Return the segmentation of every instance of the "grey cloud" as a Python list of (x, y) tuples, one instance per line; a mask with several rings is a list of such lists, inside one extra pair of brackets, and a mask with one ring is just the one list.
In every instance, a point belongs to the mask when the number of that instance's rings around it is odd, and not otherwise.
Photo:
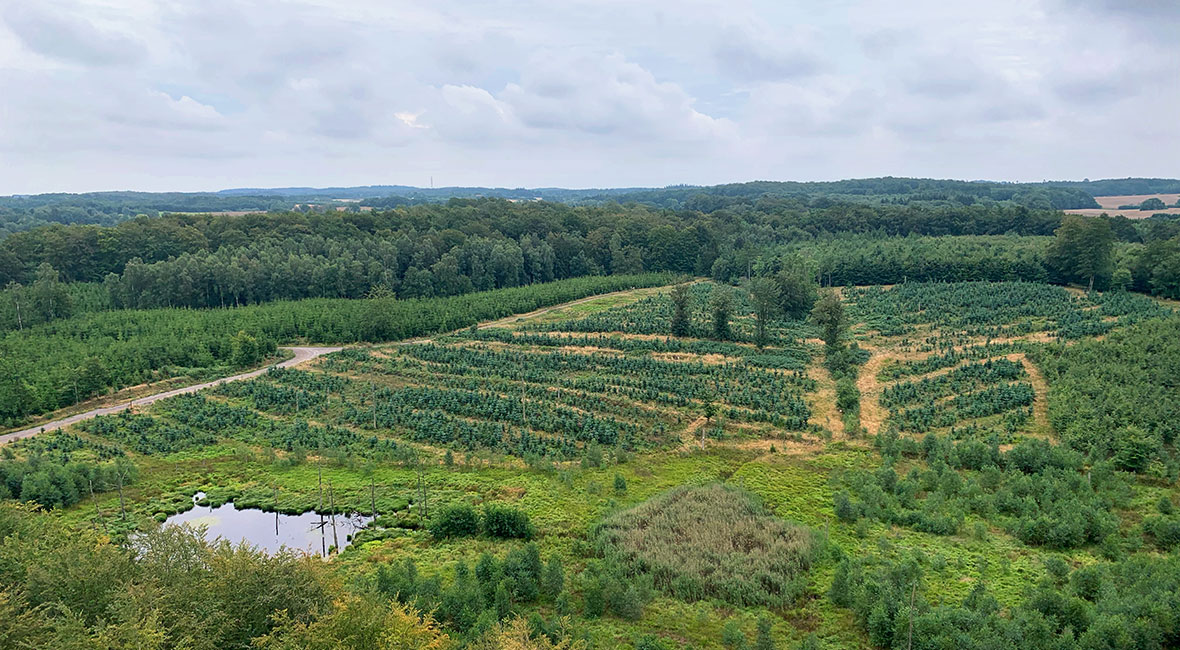
[(0, 0), (0, 87), (22, 91), (0, 94), (0, 192), (130, 187), (184, 189), (236, 185), (428, 182), (428, 174), (465, 184), (542, 185), (609, 185), (903, 174), (1009, 179), (1173, 172), (1168, 152), (1180, 147), (1180, 127), (1171, 115), (1179, 102), (1176, 3), (1091, 0), (995, 0), (985, 8), (935, 0), (913, 0), (902, 9), (871, 3), (809, 3), (766, 0), (632, 3), (515, 1), (507, 5), (300, 0), (73, 0), (67, 13), (57, 1)]
[(719, 37), (713, 51), (714, 56), (720, 69), (734, 78), (745, 82), (780, 81), (815, 75), (825, 68), (824, 63), (809, 50), (800, 45), (795, 34), (791, 32), (778, 33), (772, 38), (763, 38), (756, 36), (748, 30), (734, 27), (725, 30)]
[(30, 50), (49, 57), (92, 66), (101, 65), (130, 64), (142, 58), (145, 54), (142, 44), (125, 35), (99, 28), (58, 5), (47, 2), (22, 2), (10, 4), (0, 12), (0, 17)]

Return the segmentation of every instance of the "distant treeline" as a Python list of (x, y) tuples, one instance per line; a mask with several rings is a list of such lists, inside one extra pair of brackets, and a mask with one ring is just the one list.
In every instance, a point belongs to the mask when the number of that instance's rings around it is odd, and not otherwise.
[[(52, 226), (12, 235), (0, 242), (0, 329), (11, 329), (87, 311), (123, 308), (218, 307), (310, 298), (354, 298), (376, 295), (428, 298), (584, 276), (665, 271), (733, 279), (746, 275), (755, 259), (784, 246), (808, 250), (823, 281), (839, 285), (915, 280), (1006, 279), (1065, 282), (1040, 260), (1047, 240), (1020, 241), (1019, 236), (1050, 236), (1061, 226), (1062, 213), (1011, 206), (869, 205), (843, 202), (814, 206), (812, 200), (766, 197), (754, 205), (708, 212), (660, 210), (638, 205), (571, 206), (546, 202), (515, 203), (496, 199), (461, 200), (372, 212), (221, 215), (177, 215), (135, 219), (112, 226)], [(1134, 289), (1173, 296), (1175, 250), (1180, 221), (1171, 219), (1130, 220), (1118, 217), (1104, 219), (1116, 241), (1147, 244), (1130, 248), (1119, 264), (1132, 272)], [(982, 246), (974, 241), (890, 242), (914, 236), (1003, 236)]]
[[(111, 273), (122, 273), (133, 259), (148, 265), (189, 254), (200, 257), (217, 252), (225, 258), (250, 257), (264, 248), (279, 246), (288, 255), (335, 258), (347, 250), (362, 259), (368, 254), (384, 256), (382, 261), (398, 269), (392, 290), (410, 268), (428, 269), (450, 253), (462, 264), (469, 255), (462, 248), (482, 239), (528, 248), (553, 249), (556, 278), (614, 270), (622, 265), (630, 270), (708, 271), (721, 248), (753, 242), (776, 243), (827, 233), (877, 233), (887, 235), (1051, 234), (1060, 222), (1060, 213), (1008, 205), (978, 206), (870, 206), (849, 202), (813, 201), (780, 197), (735, 209), (719, 209), (708, 213), (660, 210), (639, 206), (574, 207), (550, 202), (514, 203), (497, 199), (461, 200), (365, 213), (282, 213), (235, 215), (174, 215), (130, 220), (108, 228), (97, 226), (51, 226), (9, 236), (0, 242), (0, 284), (31, 281), (40, 265), (46, 262), (60, 272), (64, 281), (101, 282)], [(478, 271), (470, 278), (478, 286)]]
[(1180, 179), (1144, 178), (1126, 178), (1124, 179), (1111, 179), (1076, 181), (1050, 181), (1045, 184), (1056, 187), (1077, 189), (1082, 190), (1092, 196), (1115, 196), (1180, 193)]
[(139, 215), (155, 216), (167, 212), (207, 212), (290, 209), (295, 205), (291, 200), (276, 196), (228, 196), (206, 193), (99, 192), (82, 194), (43, 194), (27, 196), (0, 197), (0, 236), (51, 224), (82, 224), (113, 225)]
[(982, 182), (930, 179), (882, 177), (825, 182), (791, 182), (761, 181), (704, 187), (674, 187), (635, 191), (612, 197), (620, 203), (634, 202), (669, 208), (679, 208), (706, 211), (783, 197), (802, 199), (819, 205), (839, 201), (850, 201), (875, 205), (925, 203), (936, 205), (991, 205), (1003, 203), (1041, 210), (1056, 210), (1100, 207), (1090, 194), (1082, 189), (1048, 184)]
[(155, 216), (168, 212), (279, 211), (314, 206), (318, 209), (356, 211), (362, 208), (385, 209), (460, 199), (494, 198), (526, 202), (541, 200), (576, 205), (592, 205), (636, 203), (658, 208), (709, 212), (718, 209), (751, 206), (765, 199), (793, 198), (818, 207), (837, 202), (908, 205), (920, 203), (931, 207), (973, 205), (1008, 205), (1040, 210), (1098, 208), (1092, 196), (1180, 192), (1180, 179), (1116, 179), (1093, 181), (1053, 181), (1041, 183), (1009, 183), (885, 177), (824, 182), (786, 182), (762, 181), (711, 186), (678, 185), (661, 188), (621, 188), (599, 189), (449, 187), (427, 188), (393, 185), (323, 188), (296, 187), (263, 189), (243, 188), (201, 193), (101, 192), (0, 197), (0, 235), (55, 223), (111, 225), (139, 215)]

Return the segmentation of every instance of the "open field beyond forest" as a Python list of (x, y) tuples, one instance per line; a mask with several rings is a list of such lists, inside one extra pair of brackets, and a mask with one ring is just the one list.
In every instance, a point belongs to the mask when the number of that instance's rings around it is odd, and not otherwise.
[[(1180, 207), (1175, 207), (1180, 199), (1180, 194), (1147, 194), (1141, 195), (1099, 196), (1094, 197), (1102, 208), (1073, 209), (1067, 210), (1068, 213), (1089, 216), (1097, 216), (1103, 214), (1111, 216), (1122, 216), (1133, 219), (1140, 218), (1146, 218), (1156, 214), (1180, 214)], [(1160, 209), (1145, 210), (1133, 209), (1120, 209), (1124, 206), (1132, 205), (1137, 206), (1144, 201), (1153, 197), (1161, 200), (1167, 207)]]
[[(753, 307), (745, 290), (735, 289), (731, 339), (713, 339), (710, 281), (689, 286), (689, 333), (673, 337), (670, 287), (629, 290), (430, 338), (346, 349), (296, 369), (286, 369), (16, 443), (4, 452), (79, 462), (132, 462), (136, 480), (57, 511), (68, 524), (101, 528), (116, 538), (191, 506), (193, 493), (205, 491), (207, 501), (295, 512), (325, 508), (322, 490), (330, 489), (335, 509), (381, 515), (329, 566), (351, 583), (430, 611), (455, 640), (468, 639), (485, 615), (460, 603), (507, 606), (549, 631), (564, 614), (574, 635), (598, 649), (655, 643), (653, 647), (736, 648), (766, 634), (782, 647), (908, 647), (933, 647), (936, 639), (957, 638), (957, 648), (1038, 627), (1049, 641), (1111, 638), (1119, 624), (1170, 643), (1178, 632), (1144, 614), (1150, 589), (1134, 583), (1137, 575), (1173, 575), (1180, 523), (1166, 504), (1177, 503), (1174, 419), (1177, 316), (1146, 296), (1117, 292), (1088, 295), (1035, 283), (912, 284), (841, 289), (850, 324), (844, 338), (852, 368), (832, 368), (818, 327), (804, 321), (774, 320), (765, 348), (755, 346)], [(463, 507), (507, 507), (527, 516), (534, 545), (466, 527)], [(514, 569), (520, 563), (545, 578), (530, 591)], [(1095, 375), (1117, 379), (1105, 398), (1088, 382)], [(696, 530), (688, 547), (667, 541), (690, 523)]]

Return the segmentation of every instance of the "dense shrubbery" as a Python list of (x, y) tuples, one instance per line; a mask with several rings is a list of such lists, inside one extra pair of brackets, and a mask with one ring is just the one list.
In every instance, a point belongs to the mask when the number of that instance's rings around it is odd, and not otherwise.
[(536, 533), (526, 512), (507, 506), (492, 504), (486, 505), (481, 516), (472, 506), (465, 504), (453, 504), (445, 507), (432, 517), (428, 527), (433, 537), (440, 539), (475, 536), (482, 532), (489, 537), (497, 539), (531, 539)]
[(77, 503), (92, 493), (100, 493), (134, 482), (138, 472), (133, 464), (126, 462), (108, 462), (100, 463), (54, 459), (41, 455), (33, 455), (26, 459), (0, 459), (0, 499), (8, 498), (35, 503), (46, 508), (67, 507)]
[(650, 576), (655, 587), (684, 600), (718, 598), (739, 605), (783, 605), (800, 594), (800, 580), (810, 566), (812, 554), (812, 536), (806, 528), (786, 523), (764, 509), (753, 496), (735, 487), (719, 484), (706, 486), (678, 488), (610, 517), (595, 528), (592, 535), (595, 547), (610, 563), (628, 567), (630, 571)]
[(945, 602), (934, 604), (927, 599), (927, 584), (937, 577), (924, 566), (924, 558), (917, 554), (912, 558), (891, 561), (878, 558), (844, 558), (838, 567), (828, 596), (835, 604), (852, 609), (873, 645), (880, 648), (991, 650), (1042, 648), (1056, 650), (1124, 648), (1145, 650), (1170, 647), (1180, 642), (1180, 603), (1174, 595), (1180, 590), (1180, 558), (1137, 555), (1119, 562), (1104, 562), (1070, 571), (1063, 563), (1058, 577), (1051, 576), (1028, 588), (1022, 603), (1015, 608), (1003, 608), (980, 582), (961, 603)]
[(1112, 334), (1104, 341), (1086, 341), (1072, 346), (1046, 349), (1037, 353), (1036, 358), (1050, 386), (1049, 415), (1054, 427), (1065, 443), (1096, 460), (1110, 458), (1123, 470), (1149, 472), (1175, 480), (1179, 470), (1174, 449), (1180, 434), (1180, 319), (1148, 321)]
[[(853, 493), (839, 492), (835, 498), (836, 513), (844, 521), (854, 521), (863, 516), (946, 536), (958, 532), (967, 513), (997, 521), (1028, 545), (1068, 548), (1100, 543), (1118, 530), (1119, 519), (1109, 511), (1115, 506), (1125, 506), (1128, 498), (1127, 479), (1108, 464), (1095, 466), (1083, 475), (1081, 457), (1076, 452), (1035, 439), (1022, 442), (1006, 452), (999, 451), (998, 435), (988, 440), (973, 439), (956, 442), (930, 433), (921, 442), (887, 433), (879, 435), (876, 443), (889, 463), (875, 472), (852, 471), (843, 480)], [(892, 463), (903, 455), (911, 455), (925, 459), (928, 469), (914, 467), (904, 476), (898, 476)]]
[[(432, 634), (412, 611), (389, 617), (389, 606), (345, 595), (320, 560), (286, 552), (270, 555), (249, 547), (205, 542), (200, 532), (180, 526), (146, 531), (136, 536), (129, 550), (112, 544), (89, 531), (69, 528), (56, 518), (29, 512), (11, 503), (0, 503), (0, 583), (6, 586), (0, 594), (0, 637), (8, 648), (106, 647), (110, 648), (181, 647), (203, 650), (252, 647), (253, 642), (268, 648), (311, 647), (299, 644), (300, 630), (348, 613), (354, 628), (361, 621), (380, 617), (384, 634), (417, 630), (416, 642), (405, 648), (427, 647)], [(344, 637), (319, 628), (318, 647), (346, 647)]]
[[(544, 602), (552, 604), (561, 616), (570, 612), (571, 605), (565, 590), (565, 581), (560, 556), (554, 555), (544, 564), (535, 544), (527, 544), (509, 551), (501, 561), (489, 553), (484, 553), (473, 568), (464, 560), (455, 565), (452, 581), (444, 583), (440, 575), (421, 576), (411, 559), (401, 563), (380, 565), (375, 578), (375, 588), (379, 594), (433, 613), (442, 624), (458, 633), (463, 638), (472, 640), (493, 630), (498, 622), (508, 619), (521, 608)], [(557, 632), (559, 627), (546, 625), (544, 632)]]

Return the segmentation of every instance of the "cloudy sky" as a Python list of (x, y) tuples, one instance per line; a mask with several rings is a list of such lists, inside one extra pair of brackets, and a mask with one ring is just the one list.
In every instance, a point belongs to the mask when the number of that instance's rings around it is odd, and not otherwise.
[(819, 180), (883, 175), (1012, 180), (1180, 175), (1180, 3), (1173, 0), (897, 0), (891, 1), (507, 0), (496, 2), (355, 0), (0, 0), (0, 194), (114, 189), (203, 190), (245, 186), (404, 184), (599, 187), (770, 180)]

